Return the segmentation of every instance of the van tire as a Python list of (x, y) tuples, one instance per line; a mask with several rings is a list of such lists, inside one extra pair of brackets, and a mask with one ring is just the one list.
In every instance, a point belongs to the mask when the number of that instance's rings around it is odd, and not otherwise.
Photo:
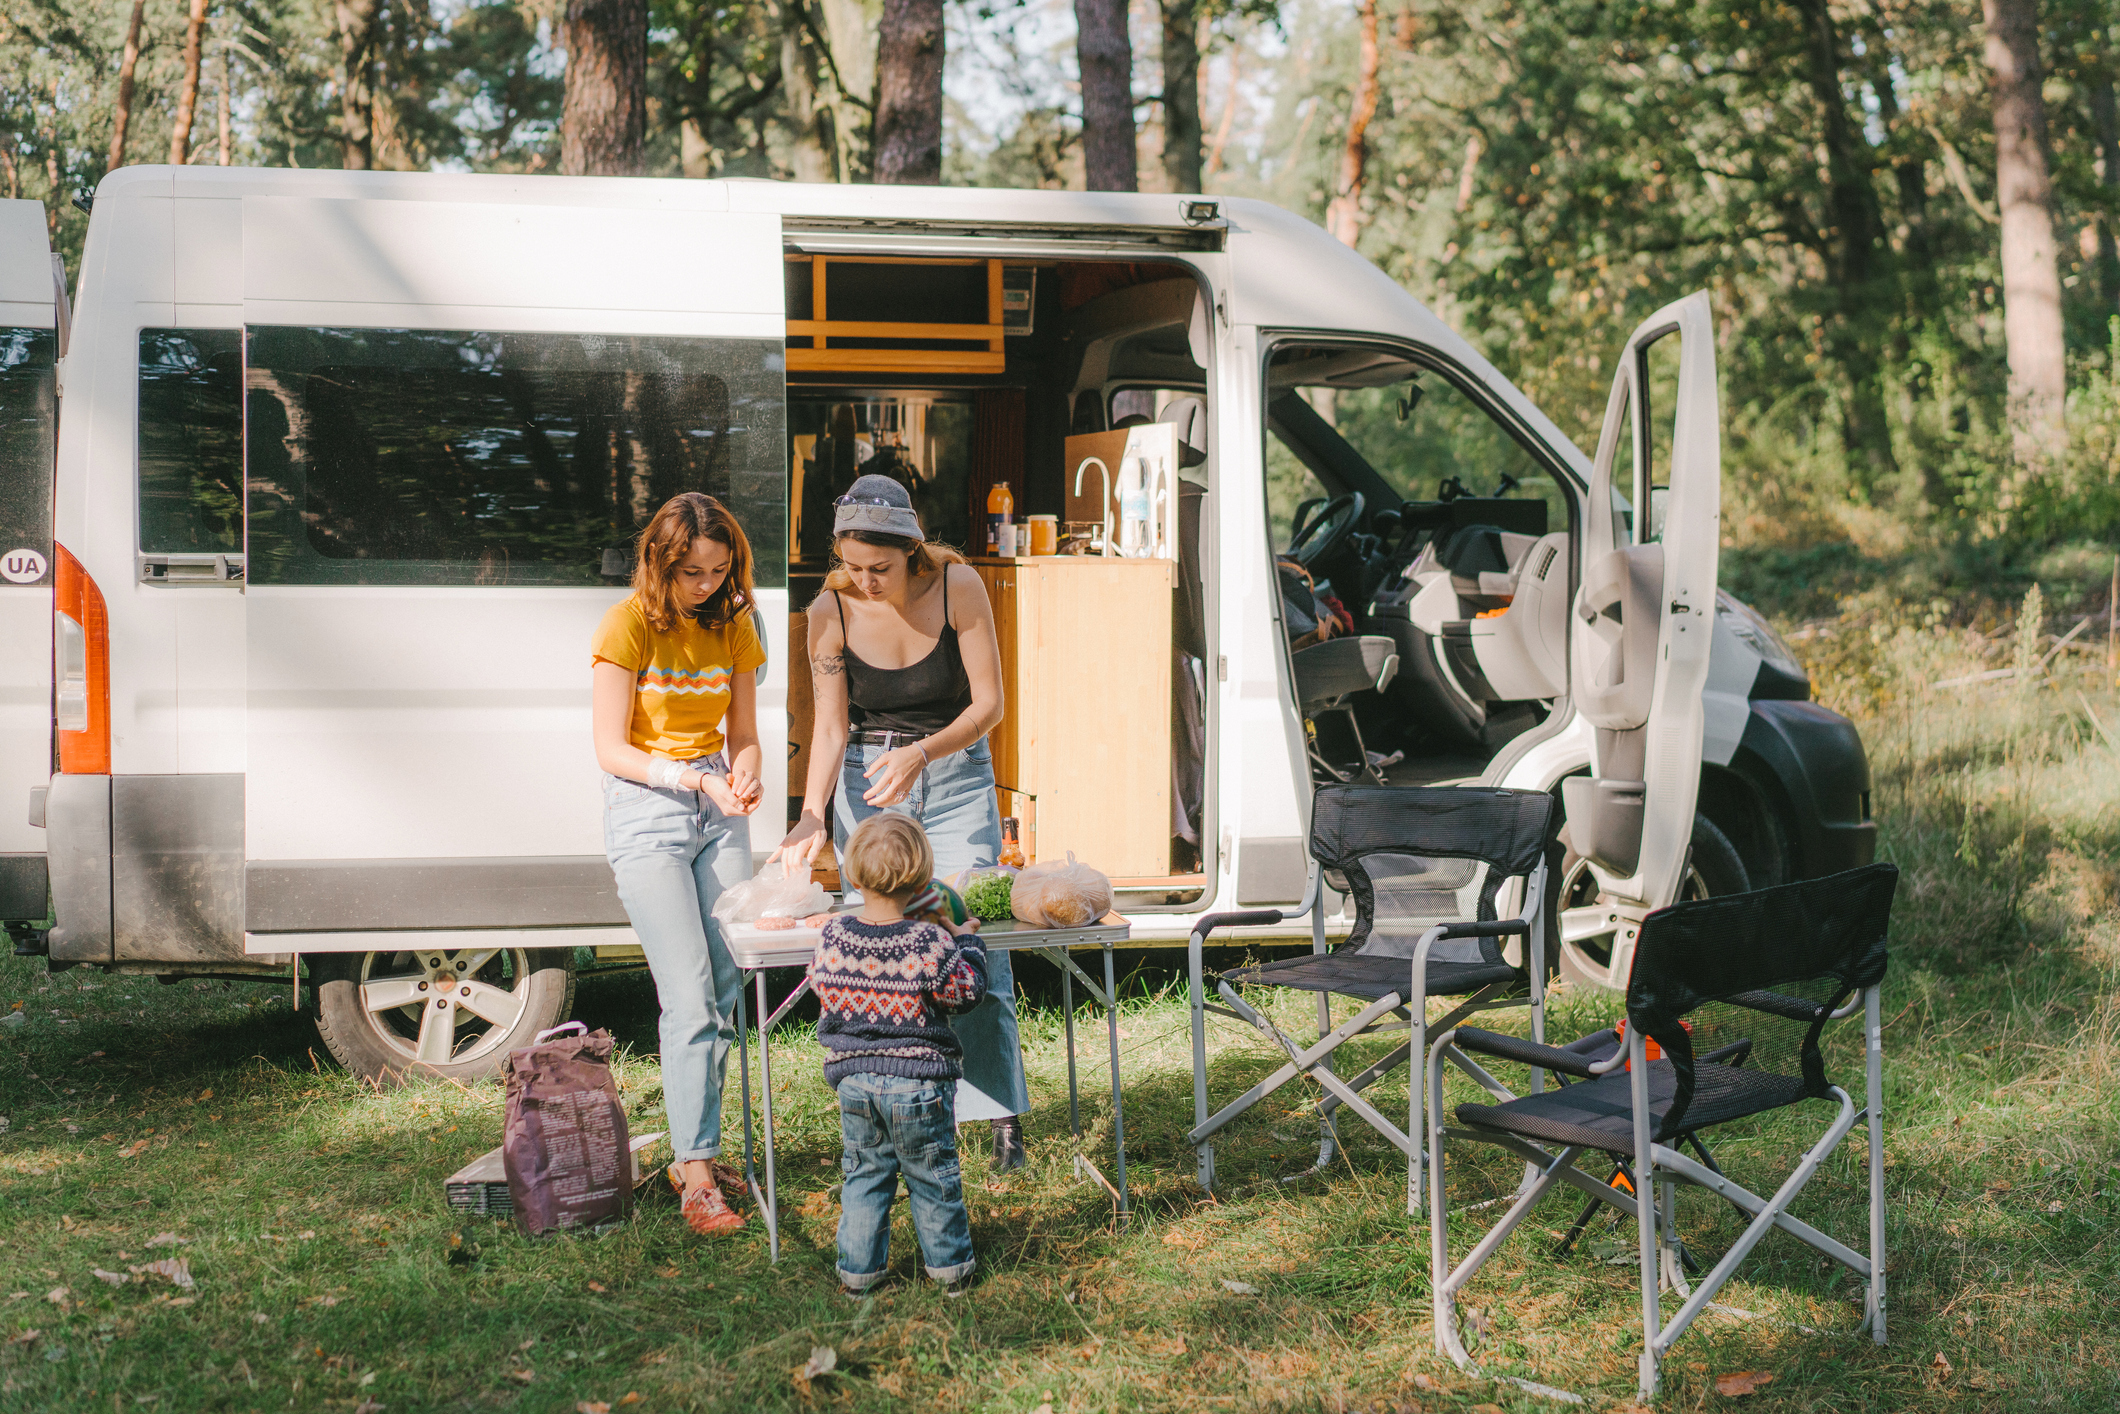
[[(577, 982), (573, 949), (501, 949), (317, 955), (310, 958), (319, 1037), (344, 1068), (365, 1080), (392, 1085), (425, 1075), (470, 1082), (496, 1075), (509, 1052), (530, 1044), (538, 1032), (560, 1024), (571, 1015)], [(444, 982), (471, 983), (470, 988), (449, 987), (450, 997), (470, 997), (470, 1004), (460, 1009), (440, 997)], [(447, 1049), (448, 1059), (420, 1058), (423, 1027), (431, 1054)], [(389, 1005), (402, 995), (405, 1005)]]
[[(1680, 902), (1749, 892), (1752, 886), (1741, 856), (1727, 835), (1705, 814), (1696, 810), (1690, 841), (1687, 873), (1680, 887)], [(1570, 847), (1563, 853), (1559, 907), (1566, 908), (1593, 901), (1590, 897), (1576, 897), (1590, 880), (1583, 866), (1583, 857)], [(1556, 947), (1559, 974), (1571, 983), (1605, 986), (1603, 979), (1588, 969), (1568, 946)]]

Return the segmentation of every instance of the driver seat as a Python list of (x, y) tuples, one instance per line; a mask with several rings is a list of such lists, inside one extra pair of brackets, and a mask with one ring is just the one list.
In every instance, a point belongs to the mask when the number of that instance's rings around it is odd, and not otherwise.
[(1325, 759), (1316, 746), (1314, 719), (1328, 712), (1344, 713), (1360, 754), (1361, 769), (1377, 787), (1388, 784), (1372, 763), (1350, 700), (1356, 692), (1372, 689), (1382, 694), (1396, 676), (1400, 662), (1394, 641), (1386, 636), (1368, 635), (1335, 637), (1302, 649), (1292, 655), (1291, 664), (1296, 697), (1305, 720), (1308, 753), (1311, 760), (1341, 784), (1350, 784), (1352, 779)]

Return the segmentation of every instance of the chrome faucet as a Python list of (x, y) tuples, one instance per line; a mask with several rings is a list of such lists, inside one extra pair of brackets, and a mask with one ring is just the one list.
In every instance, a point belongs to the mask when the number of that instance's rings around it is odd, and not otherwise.
[(1103, 556), (1110, 557), (1114, 554), (1114, 540), (1111, 505), (1111, 474), (1109, 468), (1100, 458), (1091, 455), (1078, 464), (1072, 493), (1077, 496), (1081, 495), (1083, 475), (1089, 465), (1096, 464), (1103, 478), (1103, 492), (1101, 504), (1103, 512)]

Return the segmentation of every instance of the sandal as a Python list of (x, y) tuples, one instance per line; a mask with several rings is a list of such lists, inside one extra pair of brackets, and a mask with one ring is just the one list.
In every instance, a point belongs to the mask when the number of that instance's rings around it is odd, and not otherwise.
[(732, 1230), (743, 1225), (744, 1217), (733, 1211), (715, 1184), (704, 1183), (687, 1187), (680, 1174), (680, 1166), (673, 1163), (665, 1172), (672, 1186), (682, 1197), (681, 1210), (690, 1228), (696, 1233), (703, 1236)]

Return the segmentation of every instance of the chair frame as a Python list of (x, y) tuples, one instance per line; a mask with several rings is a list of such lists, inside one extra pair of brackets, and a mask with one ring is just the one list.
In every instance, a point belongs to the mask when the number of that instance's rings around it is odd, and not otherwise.
[[(1435, 1030), (1453, 1036), (1459, 1023), (1478, 1012), (1528, 1006), (1534, 1040), (1543, 1043), (1546, 964), (1544, 925), (1547, 862), (1542, 858), (1528, 874), (1509, 876), (1523, 881), (1524, 905), (1515, 917), (1435, 923), (1424, 932), (1410, 960), (1407, 989), (1364, 1004), (1347, 1021), (1333, 1024), (1331, 991), (1318, 992), (1318, 1039), (1301, 1050), (1272, 1021), (1245, 1003), (1227, 979), (1218, 979), (1219, 1006), (1206, 1001), (1203, 956), (1205, 941), (1218, 928), (1270, 924), (1308, 915), (1311, 919), (1313, 956), (1329, 952), (1324, 934), (1323, 871), (1313, 859), (1304, 899), (1294, 913), (1271, 910), (1215, 914), (1202, 919), (1188, 939), (1188, 968), (1194, 1071), (1194, 1126), (1186, 1136), (1196, 1151), (1196, 1178), (1203, 1190), (1214, 1191), (1214, 1135), (1271, 1094), (1302, 1075), (1312, 1076), (1327, 1093), (1316, 1103), (1321, 1131), (1317, 1163), (1283, 1182), (1318, 1172), (1332, 1160), (1338, 1147), (1332, 1112), (1345, 1105), (1401, 1150), (1408, 1159), (1407, 1212), (1410, 1217), (1422, 1211), (1428, 1157), (1423, 1147), (1425, 1087), (1412, 1072), (1414, 1060), (1429, 1053), (1427, 1038)], [(1510, 935), (1524, 940), (1528, 988), (1518, 993), (1514, 984), (1491, 984), (1472, 993), (1435, 1022), (1428, 1022), (1426, 976), (1429, 954), (1438, 941)], [(1246, 1023), (1275, 1045), (1287, 1059), (1281, 1067), (1211, 1114), (1207, 1082), (1206, 1015), (1211, 1012)], [(1408, 1031), (1408, 1039), (1351, 1080), (1340, 1080), (1331, 1067), (1336, 1049), (1357, 1037)], [(1403, 1131), (1359, 1093), (1402, 1063), (1409, 1064), (1408, 1124)], [(1484, 1084), (1493, 1080), (1457, 1048), (1447, 1048), (1453, 1061)], [(1533, 1091), (1543, 1089), (1544, 1071), (1532, 1069)]]
[[(1864, 1278), (1866, 1286), (1863, 1326), (1879, 1346), (1886, 1342), (1886, 1315), (1880, 982), (1828, 1014), (1827, 1020), (1845, 1020), (1859, 1007), (1864, 1014), (1866, 1102), (1860, 1109), (1841, 1086), (1829, 1086), (1840, 1112), (1769, 1199), (1758, 1196), (1714, 1168), (1677, 1151), (1685, 1136), (1674, 1136), (1670, 1146), (1653, 1142), (1646, 1039), (1640, 1026), (1628, 1026), (1623, 1057), (1629, 1065), (1634, 1151), (1631, 1194), (1582, 1170), (1575, 1162), (1587, 1147), (1555, 1144), (1557, 1152), (1512, 1134), (1445, 1126), (1441, 1061), (1457, 1048), (1455, 1030), (1438, 1033), (1427, 1059), (1429, 1161), (1437, 1195), (1431, 1206), (1431, 1283), (1435, 1348), (1465, 1371), (1478, 1371), (1455, 1326), (1455, 1296), (1556, 1183), (1565, 1183), (1637, 1220), (1644, 1343), (1638, 1369), (1640, 1398), (1653, 1398), (1659, 1388), (1662, 1359), (1767, 1233), (1777, 1227)], [(1455, 1268), (1449, 1265), (1444, 1155), (1446, 1138), (1493, 1145), (1525, 1160), (1528, 1168), (1511, 1206)], [(1869, 1252), (1866, 1257), (1789, 1214), (1788, 1206), (1859, 1121), (1867, 1128), (1870, 1191)], [(1680, 1183), (1700, 1187), (1729, 1201), (1751, 1218), (1741, 1236), (1697, 1285), (1688, 1283), (1679, 1258), (1675, 1220), (1675, 1190)], [(1663, 1318), (1660, 1291), (1673, 1288), (1683, 1303), (1667, 1322)], [(1482, 1070), (1472, 1078), (1505, 1101), (1516, 1097)], [(1585, 1067), (1594, 1076), (1619, 1068), (1622, 1054)]]

